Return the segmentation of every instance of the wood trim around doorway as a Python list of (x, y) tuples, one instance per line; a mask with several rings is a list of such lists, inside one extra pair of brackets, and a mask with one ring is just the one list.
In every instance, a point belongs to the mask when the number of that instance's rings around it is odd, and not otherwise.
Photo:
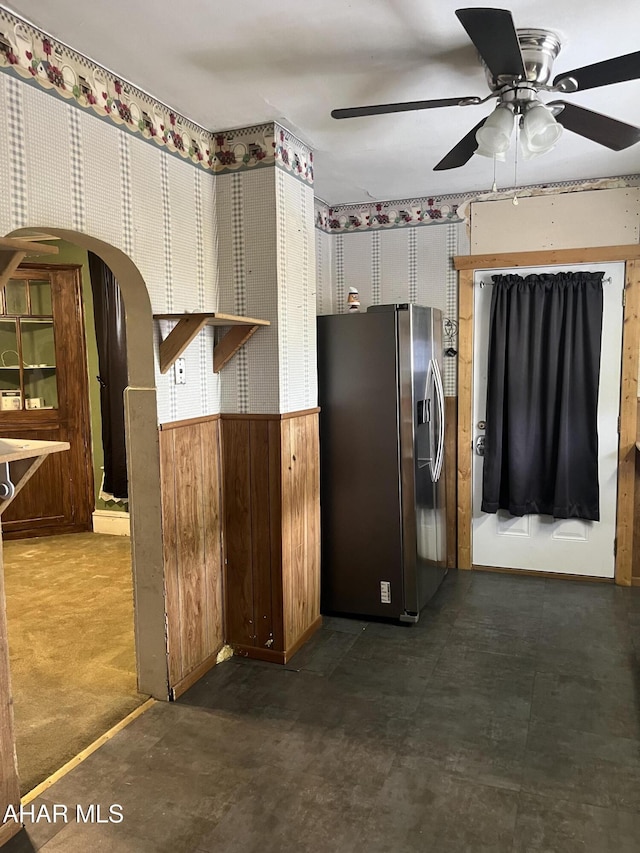
[(616, 544), (615, 584), (631, 586), (633, 549), (635, 486), (635, 461), (638, 418), (637, 396), (638, 392), (638, 357), (640, 342), (640, 245), (484, 255), (457, 256), (453, 259), (455, 268), (459, 273), (459, 310), (458, 397), (458, 568), (472, 570), (472, 448), (474, 316), (473, 311), (474, 296), (473, 283), (475, 270), (539, 266), (552, 266), (587, 263), (624, 262), (626, 266), (622, 348)]

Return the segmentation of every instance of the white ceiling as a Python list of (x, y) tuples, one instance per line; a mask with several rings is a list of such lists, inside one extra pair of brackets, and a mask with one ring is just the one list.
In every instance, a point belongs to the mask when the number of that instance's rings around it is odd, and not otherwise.
[[(485, 96), (488, 91), (475, 51), (454, 14), (456, 7), (487, 5), (487, 0), (468, 0), (453, 4), (423, 0), (322, 0), (293, 3), (289, 0), (244, 0), (240, 2), (144, 0), (10, 0), (6, 5), (35, 24), (209, 129), (218, 131), (277, 119), (312, 146), (315, 153), (316, 195), (333, 204), (463, 192), (488, 189), (493, 181), (493, 161), (476, 155), (461, 169), (433, 173), (432, 168), (457, 141), (491, 110), (494, 103), (337, 121), (329, 116), (331, 108), (443, 97)], [(562, 37), (563, 48), (555, 64), (554, 73), (639, 50), (640, 4), (631, 0), (513, 0), (509, 5), (517, 26), (553, 29)], [(640, 144), (616, 153), (566, 131), (554, 151), (518, 166), (519, 185), (640, 173)], [(565, 96), (572, 102), (640, 126), (640, 80)], [(498, 186), (513, 186), (514, 161), (499, 166)]]

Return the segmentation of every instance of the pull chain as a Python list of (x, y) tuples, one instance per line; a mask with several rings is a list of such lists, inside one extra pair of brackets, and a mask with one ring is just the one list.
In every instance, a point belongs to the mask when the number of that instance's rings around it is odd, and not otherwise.
[(514, 194), (512, 202), (515, 207), (520, 203), (517, 196), (518, 182), (518, 158), (519, 142), (520, 126), (519, 121), (516, 121), (515, 140), (514, 174)]

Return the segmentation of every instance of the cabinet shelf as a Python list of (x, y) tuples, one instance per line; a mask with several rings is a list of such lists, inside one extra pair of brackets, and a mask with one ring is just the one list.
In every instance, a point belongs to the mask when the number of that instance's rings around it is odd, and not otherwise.
[(153, 319), (177, 321), (176, 325), (160, 344), (160, 370), (163, 375), (167, 372), (201, 330), (207, 325), (225, 327), (229, 327), (227, 332), (214, 347), (214, 372), (218, 373), (248, 339), (262, 326), (270, 326), (270, 321), (215, 312), (214, 313), (172, 314), (155, 314)]

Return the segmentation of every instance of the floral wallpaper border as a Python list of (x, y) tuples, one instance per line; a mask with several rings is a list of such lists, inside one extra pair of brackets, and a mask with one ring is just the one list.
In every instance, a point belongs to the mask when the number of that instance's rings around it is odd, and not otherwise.
[(216, 162), (214, 170), (217, 174), (224, 173), (232, 173), (246, 168), (275, 165), (288, 172), (306, 184), (313, 185), (313, 152), (288, 130), (274, 121), (247, 128), (212, 133)]
[(441, 224), (464, 221), (457, 211), (466, 197), (462, 195), (450, 196), (430, 197), (330, 206), (318, 199), (315, 210), (315, 223), (316, 227), (329, 233), (345, 233)]
[(626, 187), (640, 185), (640, 175), (635, 174), (580, 181), (568, 181), (506, 188), (496, 191), (481, 191), (452, 195), (346, 204), (331, 206), (321, 199), (315, 198), (315, 227), (328, 233), (335, 234), (354, 233), (408, 227), (437, 225), (465, 221), (469, 214), (469, 207), (472, 202), (487, 201), (512, 198), (515, 193), (521, 198), (540, 195)]
[(10, 73), (114, 124), (152, 144), (163, 147), (170, 153), (213, 173), (220, 173), (276, 165), (309, 185), (313, 185), (313, 155), (309, 148), (286, 129), (273, 122), (241, 130), (210, 131), (196, 124), (159, 101), (4, 9), (0, 7), (0, 71)]

